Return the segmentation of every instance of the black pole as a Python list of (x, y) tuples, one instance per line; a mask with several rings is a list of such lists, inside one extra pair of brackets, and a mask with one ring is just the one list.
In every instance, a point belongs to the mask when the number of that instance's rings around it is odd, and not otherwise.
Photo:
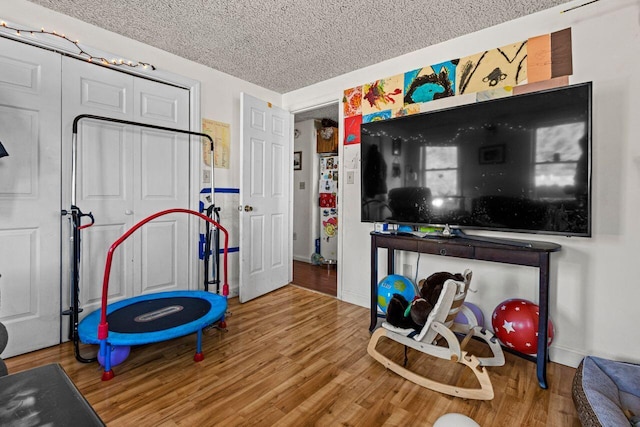
[[(209, 292), (209, 284), (216, 284), (216, 293), (219, 293), (220, 289), (219, 264), (219, 231), (216, 227), (213, 231), (207, 221), (205, 232), (205, 243), (203, 259), (204, 261), (204, 290)], [(210, 205), (206, 210), (206, 215), (219, 223), (219, 208), (214, 205)], [(213, 259), (212, 265), (214, 269), (214, 280), (209, 280), (210, 267), (211, 259)]]
[(83, 119), (91, 119), (108, 122), (117, 123), (148, 128), (167, 131), (203, 137), (207, 138), (210, 142), (213, 148), (213, 140), (208, 134), (196, 132), (176, 128), (172, 128), (160, 126), (138, 122), (130, 121), (108, 117), (88, 114), (82, 114), (75, 117), (73, 122), (72, 131), (73, 134), (77, 134), (78, 122)]

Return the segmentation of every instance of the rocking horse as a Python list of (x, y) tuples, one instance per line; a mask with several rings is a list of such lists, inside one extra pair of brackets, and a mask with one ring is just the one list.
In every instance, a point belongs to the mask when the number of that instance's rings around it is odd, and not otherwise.
[[(419, 331), (397, 328), (385, 322), (372, 335), (367, 350), (370, 355), (388, 369), (405, 378), (423, 387), (446, 394), (462, 398), (484, 400), (491, 400), (494, 396), (493, 387), (486, 368), (488, 366), (503, 366), (505, 361), (501, 346), (498, 341), (491, 332), (478, 325), (473, 325), (471, 320), (468, 324), (455, 323), (454, 319), (461, 309), (473, 274), (469, 269), (463, 273), (464, 281), (447, 279), (437, 302), (430, 313), (424, 326)], [(438, 358), (462, 364), (469, 368), (479, 382), (479, 388), (467, 388), (435, 381), (410, 370), (406, 366), (407, 362), (406, 351), (408, 347)], [(381, 336), (405, 345), (405, 360), (402, 366), (379, 352), (376, 348)], [(472, 337), (477, 337), (488, 345), (492, 353), (492, 357), (478, 357), (464, 350)], [(456, 333), (466, 334), (460, 342)], [(443, 339), (445, 345), (437, 345)]]

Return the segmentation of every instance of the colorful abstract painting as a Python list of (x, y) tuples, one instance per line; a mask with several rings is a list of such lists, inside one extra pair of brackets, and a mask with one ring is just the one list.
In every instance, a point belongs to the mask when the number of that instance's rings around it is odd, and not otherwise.
[(360, 128), (362, 121), (362, 116), (360, 115), (345, 118), (344, 123), (344, 145), (359, 144), (361, 141), (361, 133)]
[(387, 110), (385, 111), (377, 112), (365, 115), (362, 116), (362, 123), (367, 123), (375, 121), (386, 120), (391, 118), (392, 116), (392, 112), (391, 110)]
[(344, 90), (343, 102), (344, 112), (344, 117), (350, 117), (358, 115), (361, 115), (362, 95), (362, 85), (357, 87)]
[(421, 112), (421, 104), (410, 104), (399, 110), (395, 113), (394, 117), (401, 117), (419, 113)]
[(378, 80), (372, 83), (364, 84), (362, 90), (362, 116), (386, 110), (391, 110), (395, 111), (403, 108), (403, 87), (404, 75), (400, 74), (392, 77)]
[(405, 73), (404, 78), (404, 104), (407, 105), (418, 103), (429, 102), (433, 100), (455, 95), (455, 79), (456, 75), (455, 71), (458, 60), (454, 60), (414, 70)]
[(486, 51), (460, 59), (456, 70), (457, 94), (473, 93), (508, 86), (515, 86), (527, 80), (527, 42), (525, 41)]

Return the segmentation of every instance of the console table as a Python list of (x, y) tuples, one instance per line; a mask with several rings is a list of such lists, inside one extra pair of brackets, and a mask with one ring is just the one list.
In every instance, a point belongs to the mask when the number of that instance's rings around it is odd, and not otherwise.
[(536, 363), (538, 381), (541, 388), (547, 389), (546, 372), (548, 357), (547, 335), (548, 331), (549, 273), (550, 253), (561, 250), (561, 246), (555, 243), (535, 241), (507, 240), (467, 236), (463, 237), (427, 237), (421, 238), (410, 235), (405, 235), (371, 232), (371, 317), (370, 332), (376, 328), (378, 322), (377, 301), (378, 269), (378, 249), (387, 249), (387, 266), (388, 274), (395, 274), (395, 250), (488, 261), (534, 267), (539, 269), (539, 298), (538, 351), (536, 357), (519, 353), (507, 348), (507, 350)]

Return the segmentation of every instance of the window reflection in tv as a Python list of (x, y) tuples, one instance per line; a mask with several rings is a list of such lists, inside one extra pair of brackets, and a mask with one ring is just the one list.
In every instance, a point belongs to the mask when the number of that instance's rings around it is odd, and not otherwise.
[(512, 231), (579, 236), (591, 236), (590, 183), (591, 155), (591, 82), (571, 86), (470, 104), (452, 108), (387, 120), (365, 123), (361, 126), (362, 186), (362, 217), (363, 221)]

